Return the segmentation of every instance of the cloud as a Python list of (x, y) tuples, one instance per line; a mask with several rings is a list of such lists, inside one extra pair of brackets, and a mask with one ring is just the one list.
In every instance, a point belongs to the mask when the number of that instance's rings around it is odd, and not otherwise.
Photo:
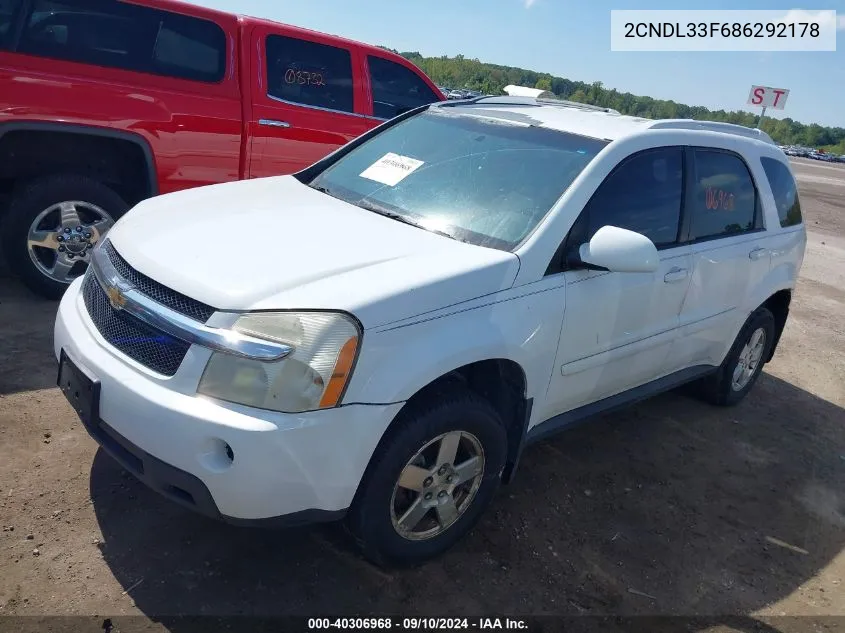
[(536, 0), (524, 0), (525, 6), (526, 9), (530, 9), (536, 2)]
[(794, 9), (789, 11), (778, 21), (786, 24), (804, 22), (816, 22), (826, 26), (834, 25), (837, 30), (845, 30), (845, 14), (837, 15), (832, 10), (818, 11), (810, 11), (798, 9)]

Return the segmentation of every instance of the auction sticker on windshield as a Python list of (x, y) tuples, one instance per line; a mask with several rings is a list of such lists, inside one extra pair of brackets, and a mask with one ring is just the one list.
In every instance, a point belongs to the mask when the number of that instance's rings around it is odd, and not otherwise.
[(390, 186), (395, 186), (425, 163), (422, 161), (393, 153), (388, 153), (377, 161), (360, 174), (361, 177), (381, 183)]

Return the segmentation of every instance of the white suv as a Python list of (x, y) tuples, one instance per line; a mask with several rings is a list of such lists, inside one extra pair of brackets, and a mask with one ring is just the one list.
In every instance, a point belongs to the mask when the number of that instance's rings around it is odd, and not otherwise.
[(784, 153), (762, 132), (726, 124), (638, 119), (587, 106), (522, 98), (490, 97), (430, 105), (393, 119), (296, 175), (210, 186), (145, 200), (119, 221), (95, 251), (90, 269), (63, 296), (54, 331), (60, 384), (93, 437), (122, 465), (163, 495), (205, 514), (235, 523), (298, 523), (342, 518), (368, 557), (383, 564), (414, 563), (440, 553), (465, 534), (490, 502), (501, 480), (510, 480), (524, 447), (583, 418), (694, 380), (715, 404), (733, 405), (746, 395), (778, 344), (807, 242), (794, 180)]

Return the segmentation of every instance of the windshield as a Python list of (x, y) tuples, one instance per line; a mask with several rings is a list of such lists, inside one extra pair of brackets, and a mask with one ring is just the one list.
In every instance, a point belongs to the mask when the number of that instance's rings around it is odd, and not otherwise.
[(311, 186), (350, 203), (473, 244), (505, 250), (512, 250), (539, 224), (557, 200), (607, 142), (530, 125), (522, 117), (512, 122), (462, 111), (433, 108), (393, 126), (352, 151), (311, 181)]

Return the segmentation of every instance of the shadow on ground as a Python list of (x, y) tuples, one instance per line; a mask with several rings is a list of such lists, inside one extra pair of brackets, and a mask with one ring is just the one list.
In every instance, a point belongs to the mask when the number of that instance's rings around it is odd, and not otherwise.
[[(845, 488), (845, 411), (770, 375), (764, 375), (749, 397), (734, 409), (713, 408), (678, 394), (668, 394), (571, 431), (527, 450), (516, 482), (504, 489), (471, 535), (443, 557), (417, 569), (385, 573), (361, 560), (336, 525), (283, 532), (233, 528), (192, 514), (151, 493), (100, 451), (92, 465), (90, 491), (104, 539), (101, 552), (115, 575), (143, 612), (153, 617), (172, 615), (390, 614), (453, 615), (502, 613), (517, 614), (707, 615), (748, 614), (784, 598), (822, 570), (845, 546), (845, 513), (840, 492)], [(810, 597), (824, 612), (838, 609), (820, 593)]]
[(53, 331), (58, 302), (37, 297), (23, 286), (10, 278), (5, 278), (0, 272), (0, 323), (3, 329), (0, 339), (0, 396), (55, 387), (56, 361), (53, 351)]

